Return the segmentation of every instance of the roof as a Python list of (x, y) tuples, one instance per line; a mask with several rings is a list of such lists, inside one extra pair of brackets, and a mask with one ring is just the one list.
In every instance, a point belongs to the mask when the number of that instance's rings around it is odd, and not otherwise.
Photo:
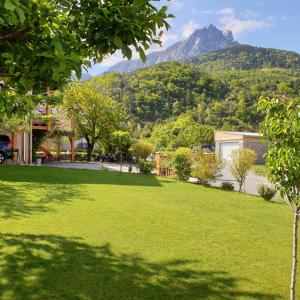
[(245, 136), (254, 137), (261, 137), (262, 135), (258, 133), (248, 132), (240, 132), (224, 131), (220, 131), (222, 132), (232, 134)]

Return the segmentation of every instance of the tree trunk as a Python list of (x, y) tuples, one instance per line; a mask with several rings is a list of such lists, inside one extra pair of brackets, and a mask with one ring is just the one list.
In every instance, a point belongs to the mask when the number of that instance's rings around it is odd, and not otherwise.
[(295, 208), (294, 213), (293, 233), (293, 255), (292, 270), (291, 277), (290, 296), (290, 300), (295, 300), (296, 298), (296, 285), (297, 265), (297, 258), (298, 238), (298, 230), (299, 212), (299, 208)]
[(239, 192), (243, 192), (242, 191), (243, 182), (239, 182)]
[(57, 160), (59, 161), (60, 160), (60, 156), (61, 142), (61, 136), (57, 136), (57, 147), (56, 152)]
[(87, 143), (87, 153), (86, 160), (89, 161), (91, 160), (92, 152), (94, 148), (94, 143)]
[(122, 173), (123, 157), (123, 154), (121, 150), (120, 159), (120, 173)]

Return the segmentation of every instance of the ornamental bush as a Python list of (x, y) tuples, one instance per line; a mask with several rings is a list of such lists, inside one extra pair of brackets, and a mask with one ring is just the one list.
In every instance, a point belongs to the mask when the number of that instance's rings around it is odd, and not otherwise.
[(153, 149), (153, 145), (150, 143), (144, 141), (140, 141), (132, 145), (131, 150), (132, 150), (132, 154), (139, 160), (139, 159), (146, 160), (148, 156), (152, 153)]
[(234, 184), (231, 182), (227, 182), (225, 181), (221, 183), (220, 188), (224, 190), (234, 190)]
[(191, 170), (192, 162), (192, 154), (190, 149), (188, 148), (179, 148), (173, 155), (172, 163), (172, 167), (175, 174), (180, 181), (187, 181), (189, 178), (191, 174), (192, 168)]
[(259, 185), (257, 191), (260, 196), (264, 199), (269, 201), (270, 200), (275, 196), (276, 192), (276, 190), (266, 185)]
[(151, 172), (155, 169), (156, 165), (155, 162), (149, 162), (144, 160), (140, 160), (138, 163), (138, 166), (141, 173), (146, 174), (151, 174)]

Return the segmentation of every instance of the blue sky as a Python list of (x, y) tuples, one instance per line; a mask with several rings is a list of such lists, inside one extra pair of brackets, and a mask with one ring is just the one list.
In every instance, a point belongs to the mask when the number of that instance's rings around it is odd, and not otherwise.
[[(169, 7), (169, 11), (175, 15), (175, 18), (170, 21), (172, 28), (163, 35), (162, 40), (164, 49), (172, 44), (189, 36), (195, 29), (203, 27), (211, 23), (224, 30), (227, 29), (232, 30), (235, 38), (238, 42), (256, 46), (276, 48), (290, 50), (300, 53), (300, 0), (215, 0), (176, 0), (166, 1), (164, 0), (157, 3), (158, 6), (165, 4)], [(123, 60), (121, 53), (117, 53), (101, 63), (94, 66), (89, 70), (89, 74), (93, 75), (97, 75), (105, 71), (112, 65)], [(160, 50), (156, 45), (150, 49), (150, 52)], [(135, 52), (134, 57), (139, 57)]]

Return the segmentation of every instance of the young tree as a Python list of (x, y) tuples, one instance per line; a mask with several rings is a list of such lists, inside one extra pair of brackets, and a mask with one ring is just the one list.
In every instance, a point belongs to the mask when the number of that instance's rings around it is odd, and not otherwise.
[(131, 138), (129, 133), (125, 131), (117, 131), (112, 133), (112, 138), (116, 146), (116, 150), (119, 151), (120, 155), (120, 172), (122, 172), (123, 158), (123, 154), (124, 150), (129, 149), (131, 142)]
[(221, 172), (223, 167), (223, 163), (221, 159), (220, 159), (213, 153), (205, 153), (201, 150), (200, 150), (195, 153), (194, 157), (194, 161), (192, 171), (192, 175), (196, 178), (198, 179), (199, 183), (205, 184), (207, 185), (211, 184), (211, 182), (215, 181), (220, 175), (221, 177)]
[(239, 193), (240, 191), (241, 193), (243, 184), (244, 184), (249, 171), (254, 163), (257, 157), (256, 153), (252, 150), (245, 148), (241, 149), (240, 149), (232, 151), (230, 158), (229, 166), (232, 174), (233, 176), (237, 181), (239, 185)]
[(125, 114), (123, 106), (96, 91), (87, 83), (74, 83), (64, 91), (63, 97), (64, 101), (64, 105), (70, 117), (74, 117), (76, 135), (81, 138), (85, 138), (87, 142), (87, 160), (90, 161), (92, 152), (96, 143), (104, 146), (109, 137), (110, 134), (121, 127), (121, 121), (125, 119)]
[(140, 159), (146, 160), (148, 156), (152, 153), (153, 149), (153, 145), (150, 143), (144, 141), (140, 141), (132, 145), (132, 152), (135, 157), (139, 160)]
[(130, 59), (133, 51), (128, 47), (132, 45), (140, 55), (142, 59), (146, 59), (144, 51), (152, 44), (162, 44), (159, 38), (161, 30), (170, 28), (166, 19), (174, 16), (167, 14), (167, 6), (158, 7), (152, 4), (150, 0), (110, 0), (106, 1), (98, 0), (83, 0), (79, 1), (67, 0), (46, 0), (42, 1), (30, 0), (1, 0), (0, 5), (0, 13), (1, 17), (0, 24), (0, 77), (5, 77), (8, 83), (21, 91), (44, 88), (47, 84), (50, 88), (55, 88), (64, 83), (70, 78), (73, 70), (80, 79), (82, 65), (89, 66), (91, 60), (95, 62), (101, 62), (108, 54), (112, 54), (120, 49), (125, 57)]
[(293, 232), (293, 256), (290, 291), (290, 300), (296, 300), (296, 285), (297, 263), (298, 259), (297, 255), (298, 241), (298, 225), (300, 210), (300, 103), (299, 99), (291, 100), (284, 98), (261, 98), (259, 104), (259, 108), (266, 116), (261, 126), (261, 130), (266, 140), (269, 144), (266, 160), (266, 167), (269, 180), (275, 185), (276, 189), (280, 191), (282, 197), (287, 200), (294, 213)]

